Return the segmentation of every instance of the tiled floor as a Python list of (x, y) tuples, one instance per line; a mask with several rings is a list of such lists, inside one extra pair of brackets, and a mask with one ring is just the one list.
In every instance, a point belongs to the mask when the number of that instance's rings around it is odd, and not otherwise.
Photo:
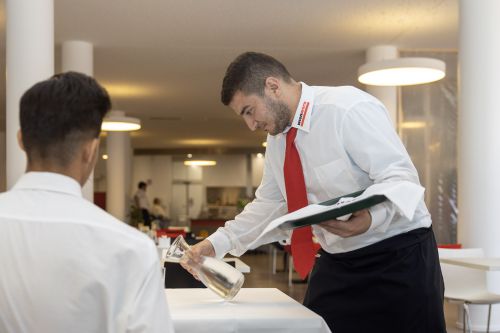
[[(246, 274), (244, 287), (250, 288), (254, 287), (267, 288), (277, 288), (296, 300), (302, 302), (307, 287), (307, 283), (293, 283), (292, 286), (288, 286), (288, 270), (283, 271), (283, 255), (279, 253), (276, 261), (278, 270), (277, 274), (272, 274), (272, 258), (270, 254), (263, 252), (258, 252), (254, 253), (248, 253), (240, 258), (251, 267), (251, 273)], [(457, 305), (445, 304), (445, 313), (448, 333), (459, 333), (463, 330), (456, 328), (455, 324), (457, 316)], [(292, 278), (299, 279), (298, 275), (294, 274)]]

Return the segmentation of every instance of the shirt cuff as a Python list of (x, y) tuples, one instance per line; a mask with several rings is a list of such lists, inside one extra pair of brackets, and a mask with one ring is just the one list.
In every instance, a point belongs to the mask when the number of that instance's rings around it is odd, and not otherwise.
[(376, 205), (369, 208), (369, 211), (371, 215), (371, 224), (369, 229), (370, 231), (376, 229), (377, 229), (386, 222), (387, 212), (386, 208), (384, 205), (378, 204), (380, 205)]
[(232, 248), (230, 239), (229, 238), (225, 233), (219, 230), (216, 231), (206, 238), (211, 242), (216, 254), (215, 256), (220, 259), (224, 257)]

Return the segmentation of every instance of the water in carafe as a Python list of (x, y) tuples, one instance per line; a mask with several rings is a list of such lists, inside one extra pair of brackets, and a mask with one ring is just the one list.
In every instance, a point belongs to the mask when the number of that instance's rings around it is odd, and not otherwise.
[[(223, 261), (212, 257), (202, 256), (201, 260), (198, 264), (190, 260), (190, 265), (194, 270), (202, 283), (222, 298), (226, 300), (230, 300), (236, 296), (244, 282), (244, 277), (242, 273), (235, 268)], [(167, 251), (165, 260), (179, 262), (189, 248), (189, 245), (187, 244), (182, 236), (178, 236)]]
[(204, 256), (200, 265), (200, 269), (197, 273), (201, 281), (209, 288), (221, 297), (227, 300), (233, 299), (240, 289), (244, 281), (244, 277), (243, 274), (230, 265), (225, 262), (212, 257), (208, 257)]

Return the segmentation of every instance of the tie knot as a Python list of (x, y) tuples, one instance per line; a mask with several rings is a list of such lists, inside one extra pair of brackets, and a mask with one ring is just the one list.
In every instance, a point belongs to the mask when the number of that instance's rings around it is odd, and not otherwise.
[(287, 146), (293, 143), (295, 139), (297, 132), (297, 128), (295, 127), (291, 127), (289, 131), (287, 133), (286, 140)]

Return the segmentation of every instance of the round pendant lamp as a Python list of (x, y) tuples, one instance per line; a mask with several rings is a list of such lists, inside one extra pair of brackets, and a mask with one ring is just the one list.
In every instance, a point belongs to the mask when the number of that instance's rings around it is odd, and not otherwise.
[(132, 117), (127, 117), (123, 111), (114, 110), (109, 112), (107, 116), (104, 118), (101, 129), (103, 131), (135, 131), (141, 129), (141, 124), (140, 119)]
[(422, 84), (437, 81), (445, 77), (446, 64), (440, 60), (432, 58), (412, 57), (400, 58), (386, 59), (367, 63), (361, 66), (358, 71), (358, 81), (366, 85), (385, 86), (401, 86)]

